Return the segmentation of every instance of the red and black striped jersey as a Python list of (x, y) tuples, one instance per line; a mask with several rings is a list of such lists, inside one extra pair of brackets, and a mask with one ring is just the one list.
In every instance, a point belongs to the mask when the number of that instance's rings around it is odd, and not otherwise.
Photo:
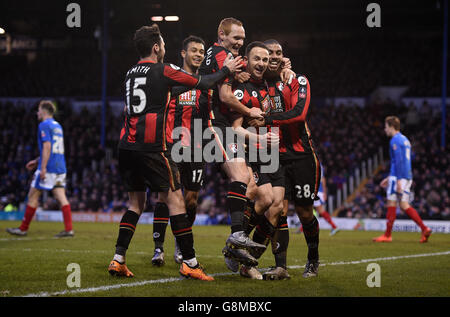
[[(270, 113), (272, 106), (272, 102), (271, 98), (269, 94), (269, 86), (265, 80), (255, 80), (251, 79), (244, 83), (240, 83), (235, 87), (233, 88), (233, 92), (236, 98), (244, 105), (250, 108), (255, 107), (261, 109), (265, 113)], [(262, 149), (264, 147), (258, 143), (251, 143), (247, 145), (258, 149)], [(263, 133), (271, 132), (271, 127), (267, 125), (267, 130)], [(243, 128), (247, 128), (248, 127), (244, 120)], [(257, 129), (256, 133), (260, 133), (260, 129)], [(241, 115), (237, 114), (239, 116)]]
[(131, 150), (142, 151), (159, 152), (167, 150), (166, 127), (167, 114), (170, 98), (170, 91), (171, 87), (180, 85), (192, 88), (206, 89), (210, 87), (218, 81), (224, 78), (230, 73), (228, 67), (223, 67), (222, 71), (214, 75), (201, 77), (187, 73), (175, 65), (163, 63), (156, 63), (147, 60), (143, 60), (133, 67), (127, 72), (125, 80), (126, 98), (126, 107), (124, 124), (120, 134), (119, 148)]
[(240, 83), (233, 88), (233, 92), (236, 98), (243, 104), (250, 108), (252, 107), (256, 107), (260, 108), (263, 112), (268, 113), (270, 112), (272, 102), (268, 91), (269, 87), (265, 80), (255, 80), (251, 79), (244, 83)]
[[(200, 110), (204, 125), (215, 125), (220, 124), (226, 126), (230, 126), (228, 115), (229, 115), (229, 107), (222, 103), (219, 98), (218, 86), (217, 85), (207, 90), (202, 90), (200, 98)], [(206, 55), (199, 69), (199, 74), (202, 75), (210, 74), (216, 72), (221, 69), (226, 58), (230, 51), (216, 43), (206, 51)], [(231, 78), (227, 77), (221, 83), (231, 83)]]
[(310, 131), (306, 119), (310, 104), (310, 87), (309, 82), (305, 76), (300, 75), (293, 79), (290, 84), (283, 84), (280, 78), (274, 80), (268, 81), (269, 89), (269, 94), (272, 99), (272, 108), (269, 116), (265, 118), (266, 124), (280, 127), (280, 160), (290, 160), (298, 158), (305, 154), (309, 154), (314, 152), (314, 148)]
[(180, 140), (183, 147), (188, 147), (192, 145), (202, 147), (201, 140), (197, 140), (195, 144), (193, 135), (194, 119), (200, 119), (199, 106), (199, 99), (201, 91), (197, 89), (192, 89), (171, 98), (169, 105), (166, 129), (166, 138), (168, 143), (173, 144), (174, 142), (172, 133), (175, 128), (182, 128), (180, 139), (174, 141)]

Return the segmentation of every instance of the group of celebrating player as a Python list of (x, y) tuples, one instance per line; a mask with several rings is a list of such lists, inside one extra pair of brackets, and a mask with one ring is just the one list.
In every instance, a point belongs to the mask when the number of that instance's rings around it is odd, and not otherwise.
[[(164, 64), (165, 44), (157, 26), (145, 26), (136, 31), (134, 40), (141, 59), (138, 64), (129, 70), (126, 77), (126, 116), (119, 143), (119, 167), (121, 176), (130, 199), (130, 207), (121, 220), (115, 255), (108, 269), (112, 275), (134, 276), (125, 263), (125, 255), (146, 201), (146, 188), (159, 193), (159, 202), (155, 208), (154, 223), (155, 253), (151, 263), (158, 265), (164, 264), (163, 245), (166, 227), (169, 222), (176, 241), (176, 261), (181, 264), (180, 275), (203, 280), (214, 280), (205, 273), (195, 257), (192, 228), (195, 218), (198, 194), (203, 180), (205, 161), (194, 158), (195, 148), (205, 147), (205, 141), (194, 138), (191, 132), (195, 119), (201, 119), (203, 129), (210, 132), (212, 142), (221, 159), (214, 162), (221, 165), (222, 176), (229, 180), (226, 207), (231, 219), (231, 232), (222, 250), (227, 268), (244, 276), (256, 279), (278, 279), (289, 278), (286, 261), (289, 238), (287, 223), (287, 202), (292, 201), (301, 222), (308, 247), (308, 258), (303, 277), (317, 276), (319, 264), (319, 225), (312, 208), (320, 185), (321, 168), (313, 146), (306, 118), (310, 103), (310, 88), (307, 78), (290, 70), (290, 61), (284, 58), (281, 45), (275, 40), (248, 43), (243, 59), (238, 53), (245, 40), (245, 31), (242, 23), (233, 17), (221, 20), (218, 29), (218, 41), (206, 51), (202, 39), (191, 35), (184, 41), (181, 53), (183, 60), (183, 69), (171, 64)], [(264, 170), (268, 163), (258, 158), (250, 161), (248, 153), (263, 146), (269, 151), (276, 149), (279, 162), (274, 170), (269, 173)], [(184, 151), (190, 151), (191, 159), (175, 163), (170, 151), (175, 142), (172, 133), (176, 127), (184, 127), (180, 140)], [(270, 241), (277, 265), (263, 275), (255, 267)], [(245, 141), (237, 142), (234, 133)], [(184, 186), (184, 198), (180, 187)], [(254, 229), (253, 238), (248, 237)]]
[[(192, 35), (183, 40), (181, 54), (183, 61), (182, 68), (163, 62), (165, 53), (164, 39), (156, 25), (142, 27), (135, 32), (134, 41), (141, 60), (127, 72), (125, 80), (125, 117), (118, 148), (119, 170), (125, 188), (129, 195), (129, 207), (121, 219), (114, 257), (107, 269), (111, 275), (131, 277), (135, 275), (126, 266), (126, 253), (146, 203), (147, 189), (158, 193), (159, 199), (154, 212), (153, 231), (155, 250), (152, 263), (158, 266), (164, 264), (164, 237), (169, 221), (176, 241), (174, 260), (181, 265), (179, 272), (184, 277), (210, 281), (215, 279), (206, 274), (195, 255), (192, 227), (195, 220), (198, 196), (204, 177), (205, 161), (202, 149), (212, 144), (215, 152), (215, 164), (220, 164), (222, 176), (229, 180), (226, 207), (231, 220), (231, 232), (222, 250), (226, 265), (230, 270), (248, 278), (273, 280), (290, 278), (287, 268), (287, 252), (289, 241), (287, 218), (288, 204), (292, 202), (301, 223), (308, 250), (303, 278), (318, 276), (319, 260), (319, 223), (313, 212), (313, 205), (320, 206), (322, 198), (318, 196), (323, 177), (322, 168), (315, 151), (307, 119), (311, 95), (308, 78), (293, 72), (289, 60), (283, 56), (283, 48), (277, 40), (256, 41), (246, 45), (244, 58), (238, 55), (244, 44), (245, 32), (242, 22), (234, 18), (225, 18), (220, 22), (217, 33), (219, 40), (206, 51), (204, 40)], [(59, 236), (73, 236), (69, 204), (58, 188), (65, 188), (65, 162), (58, 163), (58, 146), (62, 146), (62, 161), (64, 157), (62, 129), (52, 117), (55, 110), (49, 101), (40, 103), (38, 117), (43, 121), (40, 125), (40, 142), (41, 158), (31, 163), (29, 169), (38, 167), (30, 194), (31, 198), (21, 228), (8, 228), (10, 234), (25, 235), (36, 208), (40, 191), (53, 188), (62, 205), (66, 228)], [(258, 262), (270, 242), (276, 265), (262, 274), (257, 268)], [(276, 152), (276, 168), (268, 172), (268, 162), (257, 153), (262, 149)], [(45, 175), (45, 169), (49, 160), (48, 150), (53, 154), (52, 159), (64, 169)], [(201, 122), (202, 130), (209, 132), (210, 139), (198, 139), (193, 132), (196, 122)], [(171, 154), (178, 140), (180, 149), (185, 159), (175, 162)], [(426, 242), (432, 231), (418, 221), (422, 228), (422, 242)], [(317, 209), (333, 227), (332, 235), (338, 230), (325, 210)], [(389, 214), (389, 237), (396, 211), (390, 205)], [(413, 219), (418, 220), (411, 207), (404, 204), (403, 208)], [(391, 192), (404, 186), (394, 181)], [(195, 154), (199, 150), (202, 154), (200, 160)], [(175, 131), (180, 128), (182, 132), (177, 137)], [(252, 151), (258, 154), (251, 159)], [(376, 242), (390, 239), (378, 238)], [(45, 184), (44, 179), (54, 184)]]

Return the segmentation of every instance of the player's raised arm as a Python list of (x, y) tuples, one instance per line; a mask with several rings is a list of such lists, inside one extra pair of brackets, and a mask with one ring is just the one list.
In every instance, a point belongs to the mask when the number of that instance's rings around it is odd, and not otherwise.
[[(219, 97), (220, 101), (225, 104), (234, 111), (246, 116), (253, 118), (262, 118), (262, 110), (255, 108), (249, 108), (242, 104), (235, 96), (232, 89), (232, 81), (227, 80), (218, 85), (218, 89)], [(223, 60), (223, 53), (218, 57), (217, 62), (220, 68), (226, 66), (226, 62), (229, 57), (227, 55), (227, 59)], [(240, 66), (244, 66), (241, 63), (242, 60), (239, 60)]]
[(242, 68), (242, 57), (239, 56), (233, 59), (231, 52), (225, 60), (222, 67), (219, 71), (212, 74), (200, 76), (199, 81), (196, 88), (201, 89), (207, 89), (211, 87), (215, 84), (223, 79), (230, 74), (234, 73)]
[(310, 88), (309, 81), (303, 76), (301, 76), (296, 79), (292, 81), (291, 92), (291, 99), (290, 101), (293, 106), (290, 110), (284, 112), (272, 114), (265, 118), (265, 123), (269, 125), (270, 124), (283, 125), (290, 124), (298, 122), (305, 121), (309, 109), (310, 101)]
[(164, 77), (168, 80), (170, 85), (180, 85), (188, 87), (202, 89), (206, 89), (210, 88), (215, 84), (222, 80), (242, 67), (241, 62), (241, 57), (233, 58), (232, 59), (231, 54), (225, 60), (222, 68), (218, 71), (214, 73), (206, 75), (201, 76), (195, 75), (190, 74), (176, 66), (171, 64), (165, 64), (163, 72)]
[(228, 106), (233, 110), (245, 116), (253, 118), (262, 118), (262, 110), (258, 108), (249, 108), (244, 105), (237, 99), (232, 90), (231, 85), (227, 84), (223, 84), (219, 86), (219, 97), (221, 101)]

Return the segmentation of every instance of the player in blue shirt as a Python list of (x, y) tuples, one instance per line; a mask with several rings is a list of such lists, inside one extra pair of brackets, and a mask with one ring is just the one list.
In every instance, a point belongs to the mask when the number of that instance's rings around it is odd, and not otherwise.
[(30, 172), (36, 168), (28, 195), (28, 201), (22, 223), (19, 228), (7, 228), (7, 232), (14, 235), (25, 236), (38, 206), (40, 197), (43, 190), (52, 191), (53, 195), (60, 205), (63, 213), (63, 217), (65, 226), (65, 230), (59, 233), (54, 237), (72, 237), (74, 234), (72, 229), (71, 208), (65, 193), (66, 175), (66, 166), (64, 154), (64, 143), (63, 130), (60, 124), (53, 118), (56, 108), (52, 102), (44, 100), (40, 102), (38, 109), (37, 116), (40, 123), (38, 127), (38, 144), (40, 153), (40, 157), (27, 163), (26, 167)]
[(385, 126), (384, 130), (387, 136), (391, 138), (390, 143), (390, 154), (391, 164), (389, 176), (382, 180), (380, 184), (383, 188), (386, 188), (387, 196), (387, 224), (385, 233), (382, 235), (373, 239), (374, 242), (392, 242), (391, 234), (393, 225), (396, 218), (397, 202), (399, 201), (400, 208), (404, 212), (412, 219), (413, 219), (422, 230), (421, 243), (427, 242), (432, 231), (423, 222), (416, 210), (409, 204), (410, 198), (410, 190), (412, 182), (411, 155), (411, 145), (409, 141), (400, 131), (400, 120), (394, 116), (390, 116), (385, 119)]

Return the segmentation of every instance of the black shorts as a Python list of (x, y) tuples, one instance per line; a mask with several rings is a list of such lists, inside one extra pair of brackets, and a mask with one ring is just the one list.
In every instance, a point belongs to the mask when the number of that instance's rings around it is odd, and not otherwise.
[(308, 206), (313, 205), (314, 201), (319, 199), (317, 195), (320, 184), (320, 174), (321, 176), (320, 165), (317, 156), (313, 153), (302, 158), (295, 160), (282, 163), (285, 175), (285, 199), (294, 202), (295, 205), (300, 206)]
[(186, 190), (199, 192), (203, 184), (206, 164), (202, 162), (178, 162), (177, 165), (181, 178), (181, 183)]
[(172, 160), (169, 152), (152, 152), (134, 151), (119, 149), (118, 162), (119, 160), (119, 172), (126, 191), (130, 192), (145, 191), (148, 187), (153, 192), (166, 192), (170, 189), (174, 191), (181, 188), (180, 181), (180, 174), (176, 165)]
[(257, 186), (261, 186), (269, 183), (274, 187), (285, 187), (285, 178), (284, 167), (280, 165), (277, 171), (273, 173), (261, 173), (261, 165), (257, 164), (251, 164), (254, 179)]

